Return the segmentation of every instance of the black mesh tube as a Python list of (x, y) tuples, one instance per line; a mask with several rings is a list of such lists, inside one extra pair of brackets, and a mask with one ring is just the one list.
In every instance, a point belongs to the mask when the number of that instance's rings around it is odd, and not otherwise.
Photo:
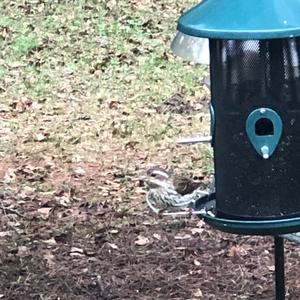
[[(295, 37), (290, 39), (256, 40), (210, 40), (210, 47), (212, 103), (214, 107), (216, 119), (215, 128), (215, 142), (214, 146), (216, 177), (217, 212), (219, 216), (237, 219), (267, 219), (300, 216), (300, 67), (300, 39)], [(246, 132), (246, 119), (253, 110), (262, 107), (267, 107), (276, 111), (280, 116), (283, 122), (283, 132), (279, 143), (273, 155), (268, 159), (263, 159), (256, 151), (250, 142)], [(265, 121), (267, 128), (259, 130), (273, 130)]]

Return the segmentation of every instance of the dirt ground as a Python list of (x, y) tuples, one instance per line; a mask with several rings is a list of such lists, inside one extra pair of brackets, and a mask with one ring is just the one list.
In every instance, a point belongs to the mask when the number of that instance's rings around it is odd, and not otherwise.
[[(1, 0), (0, 5), (0, 300), (112, 300), (148, 300), (167, 299), (188, 300), (196, 299), (211, 300), (274, 299), (274, 276), (273, 241), (271, 237), (236, 236), (215, 231), (198, 218), (185, 219), (159, 218), (150, 213), (145, 202), (145, 191), (138, 183), (138, 177), (149, 165), (170, 166), (205, 182), (213, 172), (211, 146), (177, 146), (174, 141), (178, 138), (200, 133), (209, 134), (208, 90), (203, 84), (203, 78), (207, 73), (207, 67), (184, 62), (171, 53), (170, 48), (179, 14), (199, 1), (189, 0), (122, 0), (75, 0), (69, 1), (47, 0)], [(287, 299), (300, 299), (300, 246), (286, 242), (286, 273)]]
[[(142, 200), (144, 196), (142, 190), (137, 183), (137, 171), (122, 169), (111, 164), (108, 170), (98, 164), (78, 165), (62, 165), (40, 162), (35, 165), (29, 162), (20, 166), (18, 162), (2, 162), (8, 171), (1, 175), (5, 185), (1, 192), (1, 258), (0, 275), (1, 298), (6, 299), (255, 299), (274, 299), (274, 277), (273, 242), (271, 237), (255, 237), (230, 235), (216, 231), (197, 218), (189, 219), (160, 219), (150, 214)], [(299, 299), (300, 292), (299, 277), (300, 248), (286, 241), (286, 255), (287, 299)], [(31, 186), (25, 186), (20, 190), (21, 183), (28, 182), (54, 182), (57, 189), (54, 193), (40, 192), (33, 192)], [(85, 199), (97, 195), (104, 200), (92, 203)], [(14, 207), (11, 211), (3, 207)]]

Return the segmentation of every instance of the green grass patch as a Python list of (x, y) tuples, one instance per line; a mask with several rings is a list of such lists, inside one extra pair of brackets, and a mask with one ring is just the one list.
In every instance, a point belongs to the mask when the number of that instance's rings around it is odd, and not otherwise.
[[(5, 139), (4, 151), (11, 152), (12, 146), (19, 152), (46, 152), (70, 156), (79, 151), (84, 159), (99, 155), (98, 151), (108, 143), (117, 143), (122, 148), (129, 140), (138, 140), (140, 149), (147, 148), (149, 144), (176, 138), (180, 134), (206, 130), (196, 117), (191, 127), (186, 127), (186, 116), (162, 115), (155, 109), (176, 93), (182, 93), (188, 101), (195, 99), (205, 92), (199, 83), (206, 69), (204, 66), (195, 66), (174, 56), (170, 49), (171, 41), (175, 34), (177, 20), (182, 10), (190, 7), (195, 1), (179, 1), (166, 4), (165, 1), (147, 2), (136, 5), (130, 1), (109, 2), (105, 1), (45, 1), (26, 1), (27, 5), (23, 6), (13, 1), (4, 0), (0, 4), (0, 49), (3, 59), (0, 63), (0, 105), (11, 111), (11, 101), (25, 101), (32, 103), (23, 110), (14, 114), (14, 120), (4, 123), (12, 137)], [(47, 131), (49, 137), (42, 142), (36, 142), (34, 138), (40, 130)], [(80, 119), (82, 115), (89, 117), (85, 120)], [(146, 110), (152, 110), (151, 115)]]

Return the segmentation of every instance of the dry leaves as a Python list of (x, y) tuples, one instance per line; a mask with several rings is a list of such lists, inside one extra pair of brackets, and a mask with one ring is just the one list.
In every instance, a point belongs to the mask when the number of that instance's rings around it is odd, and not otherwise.
[(204, 228), (191, 228), (191, 231), (192, 235), (201, 235), (201, 234), (204, 230)]
[(192, 236), (189, 234), (179, 234), (175, 236), (174, 239), (177, 240), (187, 240), (192, 239)]
[(47, 140), (49, 136), (49, 134), (41, 132), (40, 132), (36, 134), (34, 140), (35, 138), (35, 141), (39, 142), (43, 142)]
[(9, 168), (5, 173), (3, 181), (5, 181), (3, 182), (7, 184), (11, 183), (14, 183), (16, 180), (16, 176), (15, 169), (11, 168)]
[(156, 233), (154, 233), (153, 236), (155, 239), (160, 240), (161, 240), (161, 235)]
[(81, 177), (86, 175), (86, 171), (81, 167), (77, 166), (79, 167), (76, 167), (73, 171), (73, 175), (74, 173), (75, 177)]
[(196, 266), (200, 266), (201, 264), (196, 258), (194, 261), (194, 265)]
[(50, 250), (49, 251), (45, 251), (43, 255), (43, 257), (46, 261), (47, 264), (49, 268), (54, 268), (56, 265), (55, 261), (55, 257)]
[(49, 245), (49, 246), (53, 246), (57, 244), (57, 243), (54, 237), (51, 237), (50, 239), (42, 241), (45, 243)]
[(11, 232), (9, 231), (4, 231), (0, 232), (0, 238), (6, 237), (7, 236), (11, 236)]
[(19, 256), (24, 258), (25, 257), (29, 256), (30, 255), (30, 251), (28, 247), (24, 246), (19, 246), (18, 249), (18, 254)]
[(110, 10), (112, 10), (116, 8), (117, 6), (117, 0), (108, 0), (106, 3), (106, 7)]
[(119, 250), (119, 247), (115, 244), (111, 243), (107, 243), (107, 245), (111, 248), (115, 250)]
[(194, 294), (194, 297), (201, 298), (203, 297), (203, 291), (202, 293), (201, 289), (198, 288)]
[(70, 252), (70, 256), (76, 257), (80, 257), (84, 256), (84, 250), (80, 248), (76, 247), (72, 247)]
[(32, 106), (32, 99), (26, 98), (25, 97), (17, 100), (15, 100), (9, 105), (13, 108), (12, 109), (19, 113), (23, 113), (25, 110), (31, 106)]
[(229, 251), (228, 256), (233, 258), (237, 258), (238, 257), (247, 255), (247, 251), (238, 245), (231, 247), (231, 249)]
[(146, 237), (142, 235), (139, 235), (137, 239), (134, 243), (138, 246), (144, 246), (150, 243), (150, 242), (149, 238)]
[(40, 216), (45, 220), (47, 220), (49, 217), (52, 210), (52, 208), (50, 207), (41, 207), (43, 208), (39, 208), (37, 211)]

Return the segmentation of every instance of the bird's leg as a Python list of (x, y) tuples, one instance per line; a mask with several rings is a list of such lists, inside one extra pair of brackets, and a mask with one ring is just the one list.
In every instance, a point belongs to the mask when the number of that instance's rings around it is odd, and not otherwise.
[(157, 213), (159, 219), (162, 219), (164, 217), (163, 213), (166, 212), (166, 208), (161, 208), (163, 209), (159, 209)]
[(188, 209), (188, 217), (191, 218), (192, 218), (193, 213), (193, 209), (194, 208), (190, 207)]

